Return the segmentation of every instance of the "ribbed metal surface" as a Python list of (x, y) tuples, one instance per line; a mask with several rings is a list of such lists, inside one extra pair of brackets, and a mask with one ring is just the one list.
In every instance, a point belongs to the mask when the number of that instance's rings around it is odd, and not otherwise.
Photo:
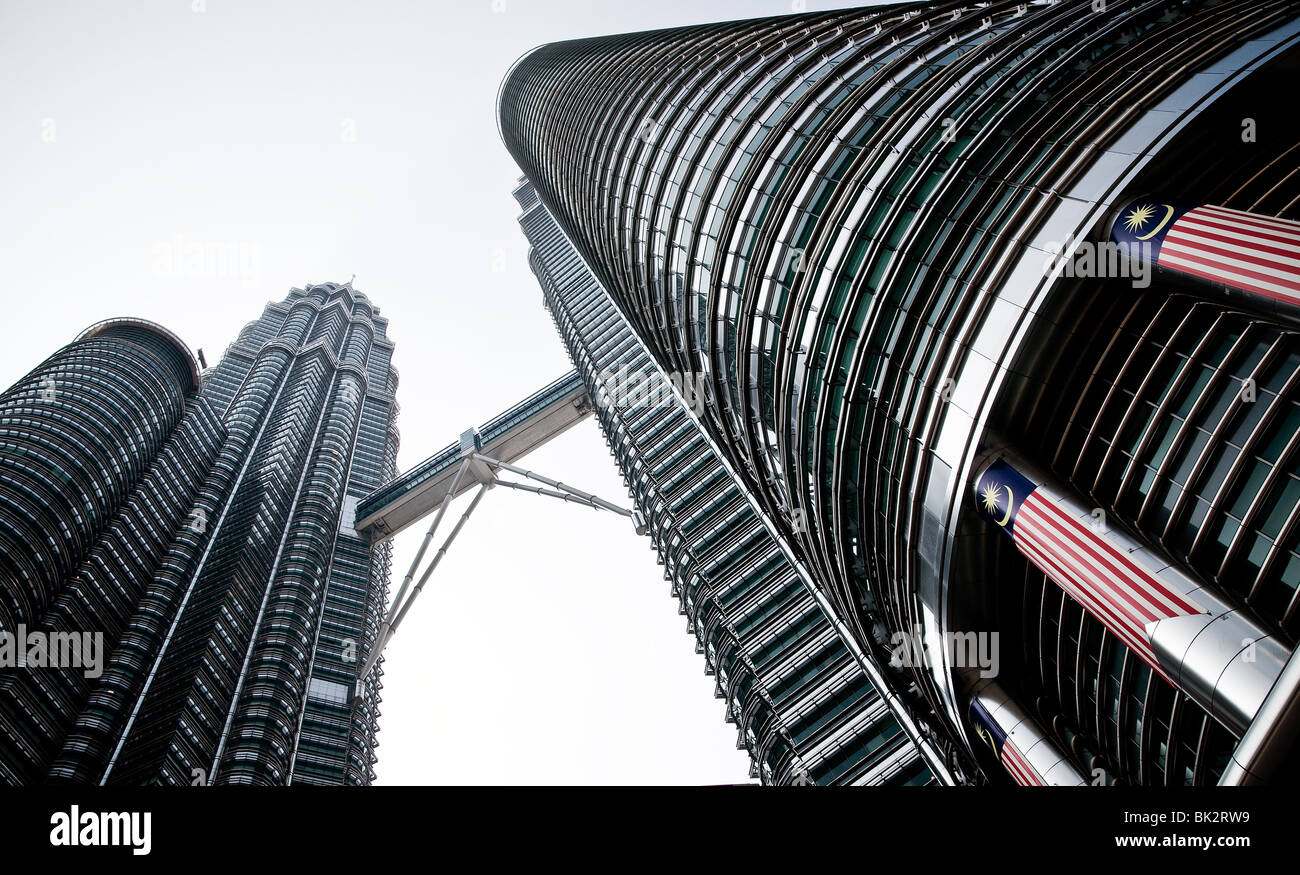
[[(159, 550), (185, 522), (188, 506), (182, 498), (194, 494), (222, 436), (222, 427), (205, 403), (194, 404), (186, 415), (188, 395), (195, 389), (189, 352), (164, 331), (137, 320), (112, 320), (96, 325), (0, 395), (0, 630), (16, 636), (20, 625), (43, 634), (102, 633), (106, 648), (130, 637), (131, 607), (144, 598)], [(5, 670), (0, 673), (0, 783), (17, 783), (38, 778), (81, 704), (96, 684), (77, 668)]]
[[(1024, 431), (1027, 367), (1079, 367), (1052, 345), (1076, 315), (1054, 309), (1051, 323), (1037, 315), (1074, 284), (1043, 272), (1052, 243), (1104, 234), (1111, 211), (1149, 187), (1181, 194), (1174, 182), (1183, 179), (1196, 201), (1275, 212), (1294, 204), (1293, 167), (1285, 135), (1242, 153), (1238, 95), (1247, 72), (1259, 81), (1286, 81), (1275, 55), (1295, 42), (1296, 9), (1290, 2), (1108, 2), (1101, 13), (1085, 2), (904, 5), (764, 19), (559, 43), (540, 47), (519, 61), (500, 91), (501, 134), (542, 202), (554, 213), (663, 369), (701, 376), (709, 390), (703, 424), (866, 646), (883, 664), (890, 635), (922, 628), (929, 639), (956, 629), (1004, 630), (1019, 639), (1020, 616), (1006, 623), (1017, 596), (994, 576), (998, 560), (971, 518), (967, 479), (985, 446), (1011, 430), (1035, 459), (1043, 452), (1043, 430)], [(920, 719), (974, 749), (958, 667), (942, 665), (892, 676)], [(1005, 669), (1023, 679), (1037, 673), (1040, 654), (1028, 651)], [(1072, 348), (1095, 361), (1106, 347), (1106, 326), (1087, 325), (1103, 346)], [(1021, 705), (1051, 726), (1056, 715), (1036, 709), (1026, 680)], [(1044, 393), (1028, 403), (1057, 404), (1074, 396)], [(1274, 568), (1288, 556), (1270, 547), (1260, 557)], [(1098, 280), (1091, 293), (1134, 295)], [(1132, 780), (1138, 773), (1108, 761), (1102, 767)], [(1187, 145), (1205, 150), (1188, 170)], [(1068, 753), (1086, 774), (1094, 759)], [(989, 432), (991, 409), (1004, 411)]]

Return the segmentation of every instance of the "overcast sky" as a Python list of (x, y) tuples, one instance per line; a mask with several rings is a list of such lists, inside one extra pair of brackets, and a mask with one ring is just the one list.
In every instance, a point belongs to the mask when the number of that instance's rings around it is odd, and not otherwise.
[[(0, 9), (0, 257), (9, 329), (0, 359), (0, 385), (7, 386), (99, 318), (128, 315), (160, 321), (215, 363), (241, 327), (294, 286), (351, 278), (389, 317), (399, 384), (402, 471), (570, 368), (528, 265), (511, 191), (519, 172), (498, 138), (494, 103), (500, 80), (517, 57), (538, 44), (577, 37), (785, 13), (805, 4), (748, 0), (378, 2), (332, 3), (175, 0), (168, 2), (5, 2)], [(409, 615), (387, 653), (378, 783), (728, 783), (748, 781), (748, 761), (725, 714), (649, 544), (622, 518), (503, 488), (488, 494)], [(527, 459), (529, 467), (626, 505), (625, 489), (594, 421), (588, 420)], [(397, 538), (394, 584), (405, 573), (422, 528)], [(202, 266), (186, 262), (196, 245), (213, 256)]]

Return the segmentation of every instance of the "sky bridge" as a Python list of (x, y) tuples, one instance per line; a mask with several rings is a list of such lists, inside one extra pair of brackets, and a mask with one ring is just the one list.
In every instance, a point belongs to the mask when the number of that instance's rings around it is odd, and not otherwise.
[(476, 477), (456, 479), (466, 440), (476, 441), (475, 453), (510, 464), (567, 430), (592, 413), (592, 403), (577, 371), (571, 371), (476, 429), (462, 435), (462, 442), (449, 445), (360, 501), (357, 507), (354, 528), (375, 543), (386, 540), (441, 506), (448, 497), (454, 498), (470, 490), (488, 475), (487, 463), (474, 461), (471, 468)]
[[(393, 634), (487, 490), (496, 486), (528, 492), (630, 517), (641, 535), (648, 530), (638, 511), (623, 508), (572, 486), (512, 464), (590, 415), (594, 407), (579, 374), (573, 370), (479, 427), (463, 432), (458, 443), (451, 444), (357, 503), (353, 528), (373, 543), (384, 542), (430, 513), (435, 514), (415, 557), (389, 607), (379, 641), (358, 674), (358, 684), (370, 672)], [(452, 500), (478, 486), (473, 498), (412, 589), (416, 574)], [(541, 485), (500, 478), (500, 472), (509, 472)]]

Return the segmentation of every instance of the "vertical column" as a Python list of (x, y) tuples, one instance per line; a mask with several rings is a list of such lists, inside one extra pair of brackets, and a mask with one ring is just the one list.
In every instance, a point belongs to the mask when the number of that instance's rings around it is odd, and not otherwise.
[(1290, 656), (1290, 650), (1208, 586), (1200, 583), (1153, 548), (1109, 523), (1070, 491), (1005, 451), (983, 465), (972, 483), (977, 513), (1000, 529), (1030, 561), (1108, 629), (1158, 675), (1185, 692), (1239, 734), (1249, 725)]
[(968, 717), (977, 737), (989, 747), (993, 755), (1016, 782), (1022, 786), (1070, 786), (1088, 783), (1035, 722), (992, 679), (979, 682), (972, 692), (968, 708)]

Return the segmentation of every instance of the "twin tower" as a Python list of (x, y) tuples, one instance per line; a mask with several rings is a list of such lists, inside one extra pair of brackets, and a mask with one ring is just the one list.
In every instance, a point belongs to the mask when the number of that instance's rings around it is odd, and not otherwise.
[[(23, 665), (0, 668), (0, 779), (6, 782), (364, 784), (373, 779), (382, 646), (395, 627), (389, 601), (389, 539), (557, 433), (593, 414), (630, 489), (637, 526), (649, 536), (757, 777), (769, 784), (1235, 784), (1294, 779), (1300, 618), (1300, 137), (1297, 120), (1268, 102), (1300, 74), (1300, 21), (1292, 4), (1270, 1), (900, 3), (544, 45), (516, 62), (498, 94), (501, 135), (525, 174), (516, 191), (535, 276), (576, 371), (398, 477), (395, 378), (380, 311), (348, 284), (297, 288), (245, 329), (218, 366), (201, 372), (184, 344), (158, 325), (124, 318), (94, 325), (0, 397), (0, 631)], [(54, 664), (75, 639), (103, 656), (95, 670)]]

